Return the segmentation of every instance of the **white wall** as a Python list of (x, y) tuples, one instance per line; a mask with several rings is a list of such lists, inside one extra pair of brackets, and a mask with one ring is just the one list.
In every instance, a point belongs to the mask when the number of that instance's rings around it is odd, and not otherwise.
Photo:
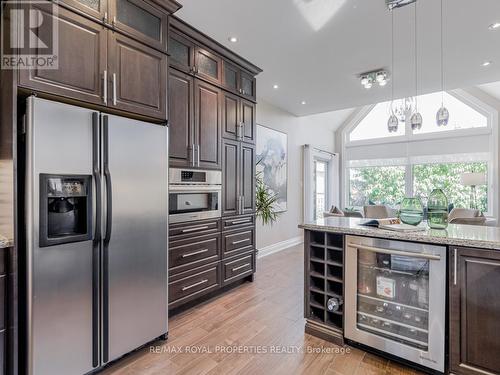
[(288, 134), (288, 210), (281, 214), (277, 222), (272, 226), (262, 226), (258, 219), (256, 233), (257, 248), (261, 249), (280, 242), (290, 240), (302, 235), (302, 231), (297, 226), (303, 221), (303, 172), (302, 145), (308, 144), (330, 152), (334, 152), (334, 136), (333, 129), (344, 121), (345, 117), (343, 113), (332, 113), (301, 117), (297, 117), (260, 99), (257, 108), (257, 123), (280, 131)]

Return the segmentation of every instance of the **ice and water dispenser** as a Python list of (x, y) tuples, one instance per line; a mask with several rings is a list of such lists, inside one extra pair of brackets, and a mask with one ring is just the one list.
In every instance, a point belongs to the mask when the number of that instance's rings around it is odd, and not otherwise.
[(56, 175), (40, 174), (40, 220), (39, 243), (40, 247), (44, 247), (66, 243), (85, 241), (92, 239), (92, 190), (91, 186), (92, 176), (88, 175)]

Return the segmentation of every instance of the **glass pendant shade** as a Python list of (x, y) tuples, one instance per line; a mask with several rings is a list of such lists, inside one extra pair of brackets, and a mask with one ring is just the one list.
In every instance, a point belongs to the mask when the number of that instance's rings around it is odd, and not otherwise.
[(411, 126), (411, 128), (413, 131), (422, 129), (421, 128), (423, 123), (423, 119), (420, 113), (418, 112), (417, 112), (412, 115), (410, 120)]
[(449, 111), (443, 106), (441, 106), (436, 115), (436, 122), (438, 126), (445, 126), (448, 124), (449, 118)]
[(434, 189), (431, 193), (428, 199), (428, 224), (430, 228), (435, 229), (446, 229), (448, 225), (448, 201), (446, 196), (441, 189)]
[(399, 119), (393, 114), (389, 117), (387, 124), (389, 133), (396, 132), (397, 132), (398, 128)]
[(400, 220), (404, 223), (411, 225), (417, 225), (421, 223), (423, 219), (424, 212), (423, 208), (423, 204), (419, 198), (407, 198), (409, 197), (403, 199), (400, 208)]

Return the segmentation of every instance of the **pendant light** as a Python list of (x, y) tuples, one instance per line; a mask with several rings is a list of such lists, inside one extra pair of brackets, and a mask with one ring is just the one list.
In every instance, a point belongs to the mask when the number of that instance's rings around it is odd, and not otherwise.
[(417, 8), (418, 0), (416, 0), (415, 3), (415, 26), (414, 24), (415, 30), (415, 111), (410, 118), (410, 122), (412, 131), (415, 131), (421, 129), (423, 121), (422, 115), (418, 112), (418, 70), (417, 39)]
[(439, 127), (448, 125), (449, 119), (449, 112), (444, 106), (444, 69), (443, 46), (443, 0), (440, 0), (441, 14), (441, 95), (442, 97), (441, 106), (436, 114), (436, 122)]
[(396, 132), (398, 131), (398, 127), (399, 121), (397, 117), (394, 113), (393, 103), (394, 101), (394, 76), (395, 78), (394, 69), (394, 10), (391, 10), (391, 27), (392, 45), (391, 54), (392, 52), (391, 59), (391, 69), (393, 78), (391, 84), (391, 99), (390, 112), (391, 114), (388, 120), (387, 125), (389, 133)]

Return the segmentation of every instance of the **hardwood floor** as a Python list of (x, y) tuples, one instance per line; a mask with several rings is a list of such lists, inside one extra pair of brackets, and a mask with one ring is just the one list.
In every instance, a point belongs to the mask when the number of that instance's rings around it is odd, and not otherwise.
[(167, 342), (159, 342), (128, 356), (101, 373), (106, 375), (198, 374), (295, 374), (358, 375), (362, 374), (385, 375), (415, 375), (419, 372), (354, 348), (347, 348), (347, 352), (342, 352), (340, 347), (304, 333), (303, 304), (303, 246), (298, 246), (259, 260), (255, 281), (238, 287), (197, 307), (172, 317), (169, 322), (169, 338)]

